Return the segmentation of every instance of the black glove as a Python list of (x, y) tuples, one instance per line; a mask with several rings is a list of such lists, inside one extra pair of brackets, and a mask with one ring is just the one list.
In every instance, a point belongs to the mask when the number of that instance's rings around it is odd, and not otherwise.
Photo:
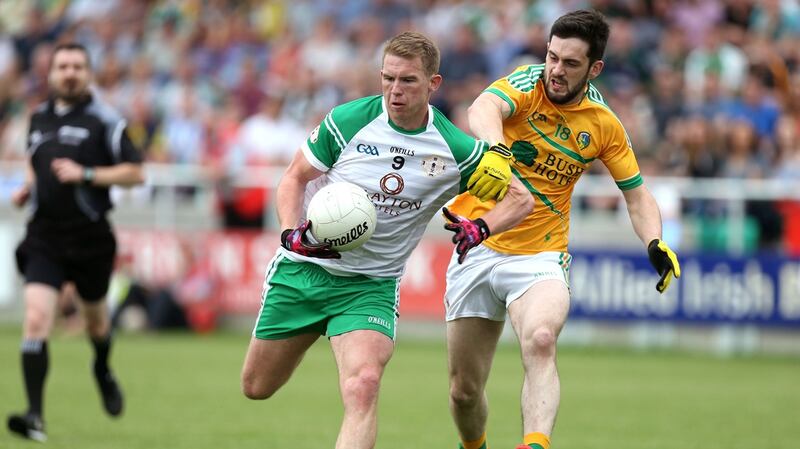
[(311, 225), (311, 221), (303, 221), (297, 228), (284, 230), (281, 235), (281, 245), (286, 249), (297, 254), (309, 257), (328, 259), (337, 259), (341, 258), (341, 254), (332, 248), (330, 243), (312, 243), (308, 241), (306, 234)]
[(444, 225), (445, 229), (452, 231), (456, 234), (452, 237), (452, 242), (456, 244), (456, 251), (459, 255), (458, 262), (460, 265), (465, 259), (468, 251), (478, 245), (492, 234), (489, 229), (483, 218), (478, 218), (473, 220), (451, 213), (445, 206), (442, 210), (445, 217), (449, 222)]
[(681, 273), (680, 270), (680, 265), (676, 255), (668, 246), (665, 242), (659, 239), (654, 239), (648, 245), (648, 253), (650, 262), (661, 277), (656, 286), (657, 290), (662, 294), (669, 287), (672, 277), (679, 278)]

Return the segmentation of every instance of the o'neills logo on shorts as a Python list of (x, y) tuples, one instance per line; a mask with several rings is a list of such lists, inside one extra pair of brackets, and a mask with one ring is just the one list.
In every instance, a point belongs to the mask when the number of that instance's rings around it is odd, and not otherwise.
[(388, 321), (388, 320), (378, 317), (373, 316), (369, 316), (368, 318), (368, 322), (372, 324), (376, 324), (385, 328), (390, 329), (391, 329), (391, 327)]
[(331, 244), (333, 246), (341, 246), (351, 242), (357, 239), (366, 233), (368, 229), (368, 224), (369, 223), (365, 222), (352, 228), (344, 235), (340, 237), (334, 238), (325, 238), (324, 241)]

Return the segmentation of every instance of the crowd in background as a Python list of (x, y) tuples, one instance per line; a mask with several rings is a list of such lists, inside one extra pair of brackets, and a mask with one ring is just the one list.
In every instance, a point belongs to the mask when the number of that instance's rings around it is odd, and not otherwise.
[[(379, 92), (379, 68), (383, 41), (400, 30), (415, 29), (430, 35), (442, 50), (443, 89), (434, 96), (434, 104), (466, 131), (465, 108), (491, 82), (521, 64), (543, 62), (550, 25), (561, 14), (577, 8), (593, 8), (605, 13), (612, 25), (603, 73), (595, 83), (626, 127), (645, 175), (800, 180), (800, 5), (797, 0), (593, 0), (530, 1), (518, 0), (237, 0), (5, 0), (0, 3), (0, 160), (24, 159), (28, 115), (34, 106), (46, 98), (46, 76), (52, 47), (60, 41), (77, 41), (88, 47), (96, 75), (96, 92), (127, 115), (130, 136), (145, 152), (147, 161), (202, 165), (220, 179), (234, 177), (246, 167), (286, 165), (296, 149), (334, 104)], [(260, 224), (263, 190), (251, 189), (228, 192), (224, 202), (229, 224)], [(755, 205), (750, 211), (766, 233), (781, 233), (780, 209), (774, 205)], [(707, 202), (683, 206), (704, 214), (716, 213)]]

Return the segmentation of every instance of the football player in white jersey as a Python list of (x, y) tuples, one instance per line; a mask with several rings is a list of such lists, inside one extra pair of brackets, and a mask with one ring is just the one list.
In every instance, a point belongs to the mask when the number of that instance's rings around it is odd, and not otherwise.
[[(267, 399), (289, 379), (306, 351), (322, 334), (329, 338), (337, 366), (344, 414), (336, 449), (374, 448), (377, 428), (377, 399), (382, 373), (393, 352), (399, 297), (399, 284), (406, 261), (420, 239), (428, 222), (454, 195), (466, 191), (469, 178), (478, 166), (487, 144), (465, 134), (428, 103), (431, 95), (441, 84), (438, 48), (424, 35), (406, 31), (392, 38), (385, 46), (381, 75), (383, 95), (363, 98), (333, 108), (298, 151), (278, 186), (276, 205), (282, 231), (282, 246), (267, 268), (262, 296), (262, 305), (244, 363), (242, 375), (242, 391), (250, 399)], [(376, 206), (378, 218), (374, 234), (363, 246), (340, 254), (328, 245), (309, 241), (309, 223), (302, 218), (310, 197), (320, 188), (334, 181), (347, 181), (363, 188)], [(513, 180), (503, 201), (480, 218), (470, 220), (445, 212), (461, 257), (491, 234), (497, 234), (518, 224), (533, 208), (533, 198), (518, 180)]]

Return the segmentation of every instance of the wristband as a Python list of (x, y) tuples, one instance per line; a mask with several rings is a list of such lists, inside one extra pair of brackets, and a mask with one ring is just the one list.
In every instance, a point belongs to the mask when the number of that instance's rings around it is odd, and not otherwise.
[(82, 181), (84, 185), (92, 185), (94, 181), (95, 177), (95, 169), (91, 167), (84, 167), (83, 170), (82, 177)]
[(513, 155), (510, 149), (504, 143), (498, 142), (490, 147), (489, 150), (495, 152), (499, 154), (506, 159), (510, 159)]

